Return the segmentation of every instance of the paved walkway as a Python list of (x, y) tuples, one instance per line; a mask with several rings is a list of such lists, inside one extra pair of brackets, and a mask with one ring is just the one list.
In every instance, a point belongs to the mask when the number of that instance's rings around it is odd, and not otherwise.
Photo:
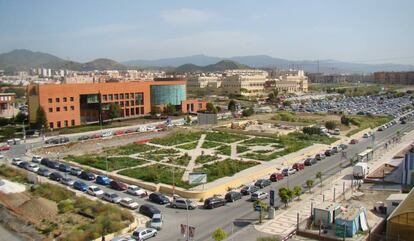
[(205, 140), (206, 136), (206, 134), (202, 134), (199, 140), (195, 149), (191, 150), (188, 151), (189, 156), (191, 156), (191, 159), (187, 166), (185, 171), (182, 177), (182, 181), (188, 181), (189, 177), (189, 172), (190, 174), (193, 170), (195, 166), (195, 161), (198, 156), (203, 152), (201, 148)]
[[(301, 201), (293, 201), (287, 209), (278, 211), (276, 214), (274, 219), (266, 221), (264, 225), (256, 225), (255, 227), (258, 231), (278, 236), (285, 237), (293, 231), (295, 230), (297, 223), (297, 215), (299, 214), (300, 222), (310, 217), (311, 209), (311, 205), (316, 205), (320, 204), (324, 201), (334, 201), (334, 188), (335, 190), (336, 201), (345, 192), (344, 198), (348, 199), (352, 194), (351, 192), (350, 194), (352, 178), (347, 178), (347, 176), (352, 175), (352, 166), (341, 171), (341, 173), (323, 181), (331, 184), (328, 186), (323, 185), (321, 190), (320, 186), (313, 188), (313, 194), (308, 193), (301, 196)], [(397, 144), (385, 151), (380, 151), (376, 157), (374, 157), (374, 161), (368, 162), (370, 170), (374, 170), (388, 161), (397, 153), (405, 148), (412, 143), (414, 136), (414, 131), (412, 131), (404, 136), (399, 144)]]

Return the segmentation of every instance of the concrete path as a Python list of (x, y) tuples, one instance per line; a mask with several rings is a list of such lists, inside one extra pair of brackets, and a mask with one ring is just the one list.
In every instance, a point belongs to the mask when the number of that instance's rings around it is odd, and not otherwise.
[[(352, 175), (352, 167), (350, 167), (345, 169), (340, 173), (326, 180), (324, 179), (322, 188), (319, 186), (313, 188), (313, 194), (308, 193), (301, 196), (301, 201), (295, 201), (289, 204), (288, 208), (277, 212), (274, 219), (268, 221), (262, 225), (256, 225), (255, 227), (258, 231), (270, 234), (277, 235), (281, 237), (285, 237), (293, 231), (295, 230), (297, 223), (297, 216), (299, 213), (299, 220), (302, 221), (310, 217), (311, 209), (311, 204), (314, 206), (326, 201), (334, 201), (334, 188), (335, 190), (335, 198), (337, 202), (339, 197), (348, 199), (352, 195), (351, 186), (352, 178), (348, 178), (346, 177)], [(404, 137), (400, 143), (395, 145), (387, 150), (382, 151), (377, 154), (372, 161), (368, 163), (371, 170), (374, 170), (388, 161), (397, 153), (405, 148), (410, 144), (411, 144), (414, 137), (414, 130)]]
[(193, 170), (195, 166), (195, 161), (198, 156), (202, 154), (202, 150), (201, 147), (203, 144), (205, 140), (206, 136), (206, 134), (202, 134), (199, 140), (195, 149), (191, 150), (188, 151), (188, 155), (191, 156), (191, 159), (188, 165), (187, 166), (185, 171), (182, 177), (182, 181), (183, 181), (187, 182), (189, 178), (189, 172), (190, 174)]

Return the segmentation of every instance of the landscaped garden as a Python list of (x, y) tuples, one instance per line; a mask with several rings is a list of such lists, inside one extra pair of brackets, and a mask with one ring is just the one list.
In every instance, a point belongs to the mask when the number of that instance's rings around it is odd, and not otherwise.
[(223, 177), (227, 176), (231, 176), (243, 170), (254, 166), (259, 164), (258, 162), (250, 161), (242, 161), (230, 159), (227, 159), (222, 161), (213, 163), (214, 164), (206, 164), (202, 167), (195, 170), (197, 172), (203, 172), (207, 173), (207, 177), (209, 183), (210, 182)]
[(224, 132), (208, 132), (206, 136), (206, 140), (211, 141), (226, 143), (231, 143), (243, 140), (248, 139), (248, 136), (235, 134)]
[(110, 148), (105, 149), (105, 152), (109, 155), (128, 155), (145, 152), (147, 151), (159, 149), (157, 147), (141, 144), (131, 143), (133, 144), (131, 144), (120, 146), (113, 148), (112, 147)]
[(191, 157), (189, 155), (185, 154), (181, 156), (176, 158), (172, 158), (167, 161), (167, 163), (171, 163), (172, 164), (184, 166), (186, 167), (190, 161), (191, 159)]
[(204, 141), (203, 145), (202, 143), (202, 148), (208, 149), (217, 147), (222, 145), (222, 143), (215, 142), (209, 141)]
[(219, 147), (216, 150), (218, 154), (230, 156), (231, 154), (231, 146), (227, 145), (223, 145)]
[(215, 156), (209, 155), (201, 155), (197, 157), (195, 161), (196, 164), (202, 164), (213, 161), (215, 161), (221, 159)]
[(139, 159), (127, 157), (108, 157), (106, 162), (106, 158), (105, 156), (98, 156), (90, 154), (85, 154), (87, 155), (78, 156), (74, 156), (70, 155), (66, 157), (65, 156), (65, 160), (76, 162), (80, 164), (84, 165), (103, 170), (106, 170), (106, 163), (108, 164), (108, 171), (112, 171), (130, 167), (133, 166), (137, 166), (146, 163), (146, 161), (142, 159)]
[(191, 142), (189, 143), (188, 143), (181, 145), (175, 147), (183, 149), (187, 150), (191, 150), (196, 148), (198, 143), (199, 142)]
[(150, 141), (152, 143), (165, 146), (172, 146), (190, 142), (193, 142), (198, 141), (202, 133), (200, 132), (189, 132), (187, 133), (178, 133), (172, 134), (166, 137), (160, 138), (156, 138)]

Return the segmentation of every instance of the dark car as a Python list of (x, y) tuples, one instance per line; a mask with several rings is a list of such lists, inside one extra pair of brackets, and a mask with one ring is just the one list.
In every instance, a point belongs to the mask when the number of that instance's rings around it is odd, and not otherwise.
[(63, 164), (63, 163), (59, 165), (59, 170), (63, 172), (70, 172), (71, 168), (69, 165), (65, 164)]
[(253, 185), (249, 185), (251, 186), (246, 186), (241, 189), (241, 193), (244, 195), (249, 195), (254, 192), (256, 192), (259, 188)]
[(78, 139), (78, 141), (81, 141), (90, 139), (90, 137), (86, 135), (82, 136), (81, 135)]
[(80, 175), (78, 176), (82, 179), (92, 181), (90, 180), (95, 180), (95, 176), (94, 174), (90, 172), (82, 171)]
[(304, 165), (307, 166), (311, 166), (317, 163), (317, 160), (314, 158), (308, 158), (304, 161)]
[(48, 166), (48, 162), (51, 161), (47, 158), (42, 158), (40, 162), (41, 166), (42, 165)]
[(269, 179), (270, 181), (275, 182), (279, 181), (284, 179), (284, 175), (280, 173), (275, 173), (271, 174), (271, 175)]
[(228, 202), (233, 202), (242, 198), (242, 194), (239, 192), (233, 191), (231, 191), (227, 193), (226, 192), (225, 199)]
[(39, 168), (39, 171), (38, 169), (37, 174), (45, 177), (50, 177), (48, 176), (52, 173), (48, 170), (50, 169), (45, 168), (41, 167), (43, 168)]
[(155, 203), (160, 204), (165, 204), (170, 203), (170, 201), (167, 197), (160, 193), (156, 192), (149, 194), (149, 200)]
[(125, 191), (128, 187), (128, 185), (120, 181), (117, 181), (113, 180), (109, 182), (109, 186), (113, 189), (120, 191)]
[(329, 149), (325, 151), (325, 156), (330, 156), (334, 154), (332, 151), (332, 150)]
[(139, 213), (140, 213), (150, 218), (152, 218), (154, 214), (158, 214), (162, 212), (157, 208), (154, 206), (150, 204), (142, 204), (139, 209)]
[(86, 192), (86, 191), (88, 187), (88, 185), (81, 181), (75, 181), (73, 185), (73, 188), (77, 190), (79, 190), (85, 192)]
[(59, 169), (60, 163), (56, 161), (50, 160), (49, 160), (47, 164), (48, 167), (54, 169)]
[(344, 150), (348, 148), (348, 145), (345, 144), (341, 144), (338, 146), (342, 148), (342, 150)]
[(49, 177), (51, 180), (57, 181), (59, 182), (62, 178), (63, 180), (63, 175), (61, 173), (57, 172), (54, 172), (50, 174)]
[(256, 181), (254, 185), (260, 188), (264, 188), (265, 187), (271, 185), (271, 181), (267, 179), (260, 179)]
[(27, 169), (27, 167), (28, 167), (30, 163), (26, 161), (23, 161), (18, 164), (18, 165), (20, 168)]
[(212, 198), (207, 198), (204, 202), (204, 208), (208, 209), (212, 209), (218, 207), (227, 205), (226, 204), (226, 200), (221, 198), (215, 197), (210, 197)]

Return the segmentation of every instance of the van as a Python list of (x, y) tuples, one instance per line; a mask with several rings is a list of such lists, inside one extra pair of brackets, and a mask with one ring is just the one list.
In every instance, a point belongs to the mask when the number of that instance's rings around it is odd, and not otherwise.
[(366, 176), (369, 172), (369, 168), (367, 163), (362, 162), (358, 162), (353, 168), (353, 174), (354, 178), (358, 179), (362, 179), (366, 177)]
[(225, 199), (228, 202), (233, 202), (242, 198), (242, 194), (239, 192), (233, 191), (231, 191), (227, 193), (226, 192)]

